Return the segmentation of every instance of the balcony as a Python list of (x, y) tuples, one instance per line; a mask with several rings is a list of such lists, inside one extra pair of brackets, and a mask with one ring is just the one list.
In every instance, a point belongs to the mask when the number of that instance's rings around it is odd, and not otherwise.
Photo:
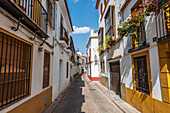
[(31, 30), (42, 38), (46, 38), (49, 36), (45, 33), (47, 33), (47, 22), (48, 14), (44, 8), (39, 0), (0, 0), (0, 6), (14, 17), (18, 20), (20, 19), (18, 18), (23, 18), (20, 20), (22, 24), (23, 24)]
[(167, 40), (170, 40), (170, 5), (166, 5), (163, 10), (161, 14), (163, 15), (164, 13), (164, 16), (160, 16), (159, 20), (160, 18), (160, 20), (164, 20), (164, 22), (159, 21), (159, 23), (157, 24), (161, 25), (160, 29), (158, 30), (160, 31), (158, 35), (159, 36), (158, 41), (158, 43), (163, 42)]
[(146, 40), (145, 27), (144, 21), (143, 21), (140, 26), (141, 27), (136, 27), (136, 31), (135, 31), (131, 34), (132, 40), (132, 47), (133, 48), (129, 49), (129, 53), (143, 49), (149, 47), (149, 43), (146, 43)]
[(65, 48), (67, 48), (70, 38), (69, 40), (68, 35), (65, 28), (64, 27), (60, 27), (61, 31), (60, 29), (60, 38), (59, 43)]

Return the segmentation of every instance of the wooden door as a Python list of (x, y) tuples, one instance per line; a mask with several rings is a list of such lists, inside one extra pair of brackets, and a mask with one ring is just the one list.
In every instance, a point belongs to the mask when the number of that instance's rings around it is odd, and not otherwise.
[(111, 85), (110, 83), (111, 89), (112, 90), (116, 93), (116, 94), (121, 96), (120, 93), (121, 95), (120, 90), (120, 65), (119, 61), (111, 63), (110, 64), (110, 77), (111, 83), (110, 81)]

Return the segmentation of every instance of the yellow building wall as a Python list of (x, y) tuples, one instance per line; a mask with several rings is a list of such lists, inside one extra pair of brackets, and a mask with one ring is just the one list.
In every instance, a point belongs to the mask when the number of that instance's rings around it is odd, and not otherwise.
[(162, 43), (161, 42), (158, 46), (159, 59), (160, 65), (160, 71), (161, 83), (162, 91), (163, 101), (167, 103), (170, 103), (170, 41), (165, 41), (167, 42)]
[(49, 88), (36, 96), (25, 102), (19, 106), (8, 112), (9, 113), (42, 113), (45, 109), (46, 108), (51, 104), (52, 100), (52, 87)]
[(157, 100), (146, 94), (142, 93), (138, 91), (136, 91), (126, 87), (126, 99), (127, 103), (128, 103), (140, 111), (144, 113), (169, 113), (170, 111), (170, 104)]

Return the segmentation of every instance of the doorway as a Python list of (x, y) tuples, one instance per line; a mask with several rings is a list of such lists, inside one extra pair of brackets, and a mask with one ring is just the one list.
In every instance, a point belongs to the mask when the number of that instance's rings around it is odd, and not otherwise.
[(114, 91), (117, 95), (121, 96), (120, 87), (120, 62), (118, 61), (116, 62), (114, 62), (110, 63), (110, 89)]
[(63, 73), (63, 62), (64, 61), (60, 60), (59, 65), (59, 90), (63, 89), (62, 88), (63, 82), (63, 77), (62, 79)]

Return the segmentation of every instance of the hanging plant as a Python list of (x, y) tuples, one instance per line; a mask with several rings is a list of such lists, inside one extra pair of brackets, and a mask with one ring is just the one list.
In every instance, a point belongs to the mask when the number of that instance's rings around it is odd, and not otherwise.
[(108, 50), (110, 47), (109, 42), (110, 44), (111, 38), (111, 36), (109, 34), (105, 39), (105, 45)]
[(104, 49), (103, 45), (99, 45), (98, 48), (99, 54), (101, 54)]

